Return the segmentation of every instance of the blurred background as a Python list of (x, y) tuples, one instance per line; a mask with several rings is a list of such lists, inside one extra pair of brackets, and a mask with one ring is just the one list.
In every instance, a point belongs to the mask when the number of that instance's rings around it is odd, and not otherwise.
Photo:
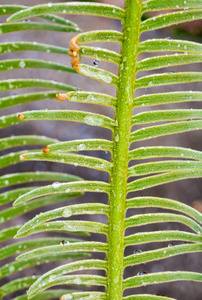
[[(109, 130), (79, 123), (55, 121), (32, 121), (2, 130), (0, 134), (1, 138), (16, 135), (28, 134), (43, 135), (63, 141), (85, 138), (102, 138), (111, 139), (111, 134)], [(40, 78), (59, 81), (80, 88), (81, 90), (100, 92), (116, 96), (115, 88), (83, 76), (62, 72), (39, 69), (23, 69), (21, 70), (11, 70), (0, 74), (2, 80), (13, 78)], [(202, 184), (201, 179), (181, 181), (149, 189), (143, 192), (137, 192), (133, 196), (147, 195), (170, 198), (191, 205), (202, 212)], [(101, 180), (108, 181), (108, 176), (103, 172), (62, 164), (41, 162), (20, 162), (22, 163), (1, 170), (1, 175), (23, 171), (60, 171), (76, 175), (88, 180)], [(127, 269), (124, 275), (128, 277), (141, 271), (152, 272), (183, 270), (200, 272), (202, 268), (202, 260), (200, 254), (185, 255), (172, 258)], [(136, 289), (137, 293), (154, 293), (171, 297), (181, 300), (201, 300), (202, 294), (202, 287), (199, 283), (189, 282), (173, 283), (149, 286)], [(96, 105), (73, 103), (67, 101), (61, 102), (54, 100), (46, 100), (2, 110), (0, 114), (4, 115), (27, 110), (50, 109), (69, 109), (84, 110), (107, 115), (113, 117), (113, 109)], [(23, 31), (1, 35), (1, 43), (9, 41), (35, 41), (69, 48), (69, 41), (76, 33), (71, 33)], [(196, 21), (185, 24), (145, 33), (141, 36), (141, 40), (157, 38), (164, 38), (187, 39), (198, 42), (202, 42), (202, 21)], [(141, 146), (152, 145), (178, 146), (191, 148), (197, 150), (202, 150), (201, 135), (199, 131), (187, 132), (189, 133), (163, 137), (133, 144), (131, 149)], [(66, 17), (76, 23), (84, 31), (103, 29), (110, 29), (121, 31), (122, 25), (120, 21), (98, 17), (78, 16), (67, 16)], [(71, 66), (69, 56), (26, 51), (28, 52), (15, 52), (1, 55), (1, 59), (28, 58), (50, 60)], [(138, 90), (135, 95), (166, 91), (179, 91), (188, 90), (201, 91), (201, 83), (192, 83), (192, 84), (169, 86), (161, 88), (152, 88), (144, 90)], [(197, 71), (202, 71), (202, 64), (191, 64), (193, 65), (168, 68), (157, 70), (157, 72), (173, 72), (177, 70), (186, 71), (190, 70)], [(22, 5), (35, 5), (50, 2), (43, 0), (26, 1), (20, 0), (0, 0), (1, 5), (9, 4)], [(107, 197), (101, 194), (95, 194), (88, 193), (82, 198), (82, 202), (98, 202), (107, 203)], [(155, 107), (155, 109), (186, 108), (200, 108), (200, 103), (171, 104)], [(172, 229), (184, 230), (182, 224), (157, 224), (149, 226), (149, 230)], [(32, 218), (38, 211), (26, 214), (22, 217), (13, 219), (11, 225), (20, 224)], [(119, 52), (121, 47), (115, 43), (95, 43), (98, 47), (107, 48)], [(29, 270), (23, 271), (25, 275), (29, 274), (41, 274), (49, 268), (46, 265)], [(101, 62), (99, 67), (118, 74), (117, 66), (106, 62)], [(102, 151), (93, 153), (89, 151), (84, 153), (110, 160), (110, 154)], [(99, 2), (114, 4), (123, 7), (125, 2), (121, 0), (104, 0)], [(136, 213), (152, 212), (155, 210), (147, 208), (130, 211), (127, 216)], [(160, 247), (156, 244), (142, 245), (138, 248), (143, 251)], [(126, 232), (129, 234), (148, 229), (147, 225)], [(133, 114), (154, 108), (152, 107), (136, 108)], [(106, 222), (103, 216), (88, 216), (101, 222)], [(87, 63), (93, 66), (93, 59), (82, 58), (82, 63)], [(13, 95), (19, 91), (2, 92), (0, 96)], [(127, 247), (126, 256), (134, 252), (134, 247)], [(104, 241), (104, 237), (92, 235), (92, 239)], [(153, 55), (143, 53), (139, 59)], [(80, 198), (69, 202), (71, 204), (80, 202)], [(5, 21), (7, 17), (1, 16), (1, 22)], [(4, 155), (10, 151), (2, 151), (0, 155)], [(50, 1), (54, 3), (71, 1)], [(15, 274), (11, 278), (17, 278), (19, 274)], [(7, 278), (1, 282), (7, 282), (11, 279)], [(51, 237), (58, 235), (50, 232)], [(56, 263), (51, 265), (51, 268), (56, 267)], [(24, 88), (25, 92), (32, 91)], [(50, 205), (48, 209), (55, 207)]]

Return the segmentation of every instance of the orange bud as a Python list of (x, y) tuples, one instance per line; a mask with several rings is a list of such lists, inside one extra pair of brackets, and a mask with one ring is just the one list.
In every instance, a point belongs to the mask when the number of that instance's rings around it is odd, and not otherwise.
[(47, 146), (42, 149), (42, 150), (44, 154), (48, 154), (50, 151), (48, 146)]
[(20, 113), (19, 115), (18, 113), (18, 118), (19, 120), (23, 120), (24, 119), (24, 115)]
[(56, 94), (56, 99), (60, 101), (69, 100), (69, 93), (64, 93), (66, 94), (61, 93), (57, 93), (59, 94)]
[(20, 155), (20, 160), (24, 160), (25, 158), (25, 154), (21, 154), (23, 155)]

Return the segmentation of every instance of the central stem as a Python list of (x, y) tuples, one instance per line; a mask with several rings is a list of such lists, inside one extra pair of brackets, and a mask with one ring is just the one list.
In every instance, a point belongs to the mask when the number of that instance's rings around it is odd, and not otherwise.
[(109, 200), (110, 212), (108, 226), (109, 224), (109, 237), (108, 241), (109, 245), (108, 262), (107, 300), (121, 300), (123, 291), (122, 289), (123, 273), (124, 243), (124, 228), (126, 192), (127, 186), (128, 157), (130, 142), (131, 122), (133, 106), (133, 99), (135, 78), (136, 70), (139, 38), (142, 2), (142, 0), (125, 0), (125, 19), (123, 27), (123, 41), (121, 53), (122, 59), (119, 70), (119, 83), (117, 91), (117, 105), (115, 115), (116, 126), (114, 134), (114, 146), (112, 158), (113, 168), (110, 181), (111, 185), (111, 192)]

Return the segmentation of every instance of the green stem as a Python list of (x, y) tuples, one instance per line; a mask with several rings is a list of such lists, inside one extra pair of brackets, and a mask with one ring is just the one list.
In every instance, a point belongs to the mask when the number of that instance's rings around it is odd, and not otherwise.
[(119, 83), (117, 93), (117, 105), (115, 117), (115, 121), (117, 125), (114, 134), (114, 145), (112, 159), (113, 167), (112, 174), (110, 179), (111, 183), (111, 191), (109, 201), (110, 209), (109, 224), (109, 238), (108, 267), (107, 290), (107, 300), (118, 300), (122, 299), (122, 293), (123, 289), (122, 285), (123, 275), (123, 267), (124, 247), (123, 243), (124, 237), (124, 228), (125, 208), (127, 181), (128, 157), (130, 142), (131, 122), (133, 106), (133, 99), (135, 78), (137, 62), (137, 52), (139, 40), (139, 31), (141, 16), (142, 0), (125, 0), (125, 6), (126, 14), (123, 29), (123, 41), (121, 57), (122, 57), (119, 72)]

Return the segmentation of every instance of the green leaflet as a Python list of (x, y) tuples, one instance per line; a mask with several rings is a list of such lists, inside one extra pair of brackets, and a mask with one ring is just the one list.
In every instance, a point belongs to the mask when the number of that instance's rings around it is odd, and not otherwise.
[[(37, 296), (34, 297), (33, 300), (44, 300), (58, 298), (65, 294), (70, 293), (70, 291), (69, 290), (61, 289), (56, 289), (52, 290), (46, 291)], [(23, 295), (13, 298), (15, 299), (12, 300), (27, 300), (27, 294)]]
[(202, 160), (202, 154), (200, 151), (196, 151), (196, 150), (179, 147), (140, 147), (129, 152), (129, 159), (133, 160), (136, 159), (142, 159), (156, 157), (156, 156), (161, 157), (170, 157), (190, 159), (197, 160)]
[(5, 192), (0, 194), (0, 204), (1, 206), (7, 203), (12, 202), (17, 198), (27, 192), (33, 189), (33, 187), (27, 187), (25, 188), (20, 188), (13, 190)]
[[(24, 251), (39, 247), (46, 245), (52, 245), (57, 244), (61, 242), (61, 238), (44, 238), (42, 239), (38, 239), (20, 242), (1, 248), (0, 253), (0, 260), (2, 260), (6, 258)], [(79, 241), (78, 239), (69, 239), (68, 241), (74, 242)]]
[(162, 111), (158, 111), (146, 112), (138, 114), (132, 118), (132, 125), (136, 125), (141, 124), (155, 122), (159, 122), (164, 121), (162, 122), (168, 121), (190, 119), (200, 119), (202, 118), (202, 114), (201, 110), (166, 110)]
[(24, 135), (22, 136), (14, 136), (7, 138), (2, 138), (0, 141), (0, 150), (3, 150), (15, 147), (29, 145), (46, 145), (47, 143), (51, 143), (58, 142), (56, 141), (58, 140), (43, 136), (31, 135)]
[(75, 90), (75, 88), (59, 82), (49, 80), (31, 79), (8, 79), (10, 80), (5, 80), (0, 82), (0, 92), (1, 92), (9, 90), (25, 88), (46, 88), (50, 89), (51, 88), (60, 90), (65, 91), (70, 91)]
[(112, 142), (104, 139), (83, 139), (79, 140), (76, 140), (58, 143), (55, 143), (47, 146), (51, 153), (51, 151), (59, 151), (63, 152), (70, 151), (75, 151), (94, 150), (103, 150), (112, 152), (112, 146), (113, 146)]
[(201, 234), (202, 232), (201, 226), (197, 223), (191, 219), (186, 217), (182, 215), (173, 214), (165, 213), (152, 213), (154, 214), (150, 214), (136, 215), (125, 219), (125, 228), (138, 226), (148, 224), (154, 223), (169, 222), (179, 222), (184, 224), (189, 227), (194, 231), (199, 234)]
[(78, 39), (78, 42), (82, 44), (83, 43), (102, 42), (117, 42), (122, 43), (123, 39), (123, 34), (117, 31), (113, 30), (96, 30), (98, 31), (93, 31), (81, 33), (77, 35)]
[(67, 300), (71, 298), (72, 299), (78, 300), (81, 299), (86, 300), (90, 298), (88, 297), (93, 297), (93, 299), (105, 300), (106, 299), (106, 295), (105, 293), (97, 292), (83, 292), (81, 293), (72, 293), (64, 295), (63, 296), (61, 299), (62, 300)]
[(153, 95), (154, 94), (149, 95), (145, 95), (138, 97), (134, 99), (134, 107), (139, 106), (149, 106), (161, 104), (174, 103), (186, 102), (197, 101), (201, 101), (202, 99), (202, 94), (201, 92), (197, 92), (189, 91), (188, 93), (186, 92), (163, 93), (161, 93)]
[[(53, 196), (49, 196), (38, 199), (26, 204), (27, 205), (20, 205), (16, 207), (12, 207), (5, 209), (0, 212), (0, 223), (6, 222), (7, 221), (11, 219), (33, 210), (37, 208), (40, 208), (47, 205), (58, 203), (70, 200), (74, 197), (78, 197), (82, 195), (82, 193), (73, 193), (75, 194), (66, 195), (68, 194)], [(15, 191), (4, 193), (8, 195), (6, 199), (9, 199), (9, 201), (2, 201), (2, 206), (6, 202), (10, 202), (14, 201), (17, 197), (17, 195), (19, 196), (29, 191), (34, 189), (34, 187), (30, 188), (28, 188), (20, 189), (20, 193), (17, 193), (18, 190), (13, 190)], [(14, 195), (13, 199), (9, 197), (12, 196)]]
[[(55, 182), (51, 185), (35, 189), (19, 197), (13, 204), (18, 205), (38, 197), (52, 194), (63, 193), (61, 192), (69, 193), (90, 191), (93, 192), (100, 192), (109, 193), (110, 188), (109, 184), (103, 182), (95, 181), (79, 181), (77, 182), (73, 182), (65, 183)], [(72, 177), (72, 181), (75, 180), (73, 179), (78, 180), (76, 176)], [(54, 178), (54, 174), (53, 172), (53, 176)], [(71, 180), (71, 176), (70, 179)]]
[(92, 113), (87, 112), (70, 110), (66, 111), (62, 110), (51, 110), (49, 111), (43, 110), (39, 111), (22, 112), (21, 114), (16, 114), (10, 115), (0, 118), (0, 128), (2, 128), (19, 123), (34, 120), (55, 120), (72, 121), (84, 123), (88, 125), (95, 126), (99, 126), (113, 130), (114, 128), (114, 121), (110, 118), (103, 115)]
[(46, 23), (30, 22), (21, 23), (15, 22), (17, 23), (4, 24), (0, 24), (0, 34), (5, 34), (18, 31), (27, 31), (38, 30), (42, 31), (43, 30), (61, 32), (78, 32), (80, 31), (77, 27), (73, 26), (67, 26), (55, 24)]
[[(125, 246), (134, 245), (141, 243), (149, 243), (163, 241), (170, 241), (174, 240), (177, 241), (177, 240), (190, 242), (194, 242), (201, 243), (202, 239), (200, 235), (196, 234), (189, 233), (181, 231), (171, 231), (165, 230), (167, 231), (140, 233), (142, 234), (135, 234), (125, 237)], [(131, 259), (136, 259), (135, 255), (131, 255)], [(130, 258), (128, 256), (125, 260), (125, 261)], [(199, 250), (200, 248), (202, 246), (199, 246)]]
[(186, 162), (173, 160), (171, 161), (151, 162), (152, 163), (139, 164), (129, 168), (128, 171), (128, 177), (133, 176), (144, 175), (148, 174), (165, 172), (172, 171), (176, 171), (186, 169), (184, 170), (189, 170), (189, 169), (193, 171), (202, 170), (202, 163), (200, 162), (184, 161)]
[[(6, 257), (21, 253), (16, 261), (11, 261), (0, 269), (2, 277), (16, 273), (20, 269), (24, 270), (39, 264), (64, 260), (60, 266), (51, 269), (39, 278), (20, 278), (4, 285), (0, 290), (3, 297), (13, 292), (29, 287), (28, 296), (34, 300), (59, 298), (63, 300), (73, 299), (136, 300), (174, 300), (168, 297), (136, 292), (135, 287), (143, 287), (147, 285), (182, 280), (202, 281), (202, 275), (194, 272), (165, 272), (146, 274), (142, 272), (128, 276), (127, 271), (128, 267), (165, 259), (178, 255), (202, 252), (202, 216), (200, 212), (181, 202), (162, 197), (149, 196), (149, 190), (144, 197), (143, 190), (184, 179), (202, 178), (202, 153), (198, 150), (181, 147), (180, 143), (170, 143), (165, 145), (153, 138), (202, 129), (201, 110), (196, 108), (187, 110), (182, 104), (202, 101), (202, 92), (195, 90), (186, 92), (186, 86), (192, 82), (202, 82), (201, 71), (189, 72), (189, 64), (202, 62), (202, 46), (198, 43), (184, 40), (150, 39), (149, 31), (159, 29), (187, 21), (198, 20), (202, 17), (202, 5), (200, 0), (177, 1), (157, 0), (140, 1), (125, 0), (125, 10), (112, 5), (84, 2), (50, 3), (29, 7), (4, 5), (0, 7), (0, 14), (14, 14), (7, 19), (12, 23), (0, 24), (1, 34), (26, 30), (40, 30), (51, 31), (52, 45), (43, 44), (39, 41), (33, 42), (10, 41), (0, 44), (0, 53), (23, 51), (47, 52), (47, 60), (42, 60), (36, 56), (23, 59), (9, 57), (0, 64), (1, 71), (18, 68), (44, 68), (48, 70), (78, 73), (109, 85), (114, 89), (113, 96), (85, 87), (91, 91), (82, 91), (68, 84), (68, 77), (63, 83), (45, 79), (7, 79), (0, 82), (0, 92), (6, 92), (0, 100), (1, 109), (42, 100), (67, 100), (76, 103), (61, 103), (60, 110), (9, 112), (0, 118), (0, 125), (2, 129), (9, 126), (30, 121), (46, 120), (47, 124), (52, 120), (74, 122), (110, 129), (111, 137), (90, 135), (91, 126), (86, 131), (81, 131), (81, 138), (76, 140), (59, 141), (55, 138), (36, 136), (18, 136), (11, 139), (6, 137), (0, 140), (0, 150), (11, 149), (2, 155), (0, 163), (2, 168), (19, 162), (22, 169), (24, 161), (51, 162), (70, 164), (107, 172), (109, 176), (103, 181), (102, 172), (98, 178), (87, 180), (66, 173), (42, 172), (26, 172), (3, 175), (0, 179), (0, 188), (6, 188), (0, 196), (0, 222), (4, 223), (34, 209), (38, 208), (42, 211), (21, 226), (9, 227), (0, 232), (0, 241), (26, 237), (26, 240), (6, 246), (0, 250), (0, 256), (3, 261)], [(70, 49), (55, 46), (54, 41), (60, 40), (60, 33), (75, 32), (79, 31), (76, 24), (63, 17), (69, 14), (88, 15), (106, 17), (121, 20), (123, 24), (121, 32), (109, 29), (91, 30), (77, 34), (70, 42)], [(152, 224), (156, 226), (169, 222), (184, 226), (178, 230), (163, 230), (143, 231), (141, 226)], [(119, 42), (120, 53), (101, 47), (93, 47), (94, 42)], [(127, 256), (124, 253), (137, 245), (155, 243), (156, 249), (142, 252), (138, 250)], [(53, 53), (72, 56), (72, 68), (66, 65), (65, 55), (59, 62), (49, 60), (49, 53)], [(115, 75), (109, 68), (103, 69), (99, 67), (99, 60), (117, 64), (118, 70)], [(69, 202), (72, 198), (83, 195), (86, 191), (95, 194), (88, 201)], [(62, 284), (76, 286), (74, 290), (45, 290)], [(105, 193), (108, 198), (107, 204), (97, 202), (96, 193)], [(105, 116), (101, 107), (97, 107), (97, 114), (87, 110), (95, 105), (105, 105), (107, 110)], [(83, 63), (83, 57), (94, 58), (94, 66)], [(161, 69), (175, 66), (175, 73), (163, 73)], [(28, 93), (20, 92), (24, 88), (35, 88), (43, 90)], [(16, 22), (30, 17), (40, 17), (39, 22), (31, 21)], [(90, 240), (77, 239), (78, 235), (89, 236), (89, 232), (94, 233)], [(76, 105), (77, 101), (80, 106), (79, 110), (70, 110), (65, 107)], [(91, 286), (102, 286), (102, 292), (91, 291)], [(104, 242), (97, 242), (96, 234), (103, 234)], [(92, 255), (100, 251), (103, 259), (97, 259)], [(24, 300), (28, 297), (24, 294), (12, 300)], [(144, 12), (157, 11), (154, 15), (148, 15), (144, 19)], [(134, 227), (135, 233), (128, 235), (128, 229)], [(132, 289), (127, 296), (122, 296), (126, 289)], [(152, 213), (145, 213), (144, 208), (152, 208)], [(19, 94), (12, 95), (13, 89), (19, 89)], [(76, 234), (76, 238), (69, 238), (68, 233)], [(186, 72), (180, 70), (179, 65), (184, 65)], [(156, 111), (152, 108), (156, 105), (162, 105)], [(15, 187), (20, 184), (27, 184), (27, 187)], [(41, 234), (42, 238), (35, 238), (34, 234)], [(173, 104), (172, 108), (167, 110), (167, 104)], [(146, 56), (150, 52), (157, 52), (152, 56)], [(176, 88), (176, 84), (183, 84), (182, 88)], [(136, 191), (140, 191), (142, 196), (137, 197)], [(35, 147), (22, 149), (23, 145)], [(57, 205), (46, 209), (45, 205)], [(10, 202), (14, 202), (14, 207), (9, 207)], [(103, 151), (110, 151), (105, 157)], [(169, 88), (170, 92), (166, 92), (165, 85)], [(144, 96), (144, 88), (149, 89)], [(95, 275), (87, 270), (95, 270)], [(54, 14), (63, 14), (62, 18)], [(194, 200), (190, 197), (190, 206)], [(21, 147), (15, 151), (14, 147)], [(88, 43), (92, 45), (82, 46)], [(53, 72), (53, 78), (57, 72)], [(45, 232), (47, 237), (43, 238)]]
[(69, 92), (66, 97), (67, 97), (66, 99), (73, 102), (89, 103), (96, 104), (104, 105), (109, 106), (115, 107), (116, 105), (116, 98), (112, 97), (108, 95), (101, 94), (90, 92)]
[(118, 82), (118, 77), (113, 74), (113, 73), (93, 67), (87, 65), (81, 64), (78, 68), (78, 72), (83, 75), (86, 76), (96, 79), (105, 83), (110, 84), (117, 86)]
[(180, 0), (172, 0), (168, 2), (164, 0), (163, 0), (160, 2), (158, 2), (154, 0), (150, 0), (148, 1), (143, 3), (143, 10), (145, 11), (167, 9), (171, 9), (188, 8), (186, 7), (193, 8), (201, 8), (202, 6), (201, 2), (197, 0), (186, 0), (188, 1)]
[(182, 11), (178, 12), (170, 13), (151, 18), (147, 19), (147, 20), (142, 22), (141, 27), (141, 32), (148, 31), (165, 27), (165, 26), (169, 26), (177, 23), (179, 24), (180, 23), (201, 19), (202, 15), (202, 11), (201, 9), (197, 9), (197, 10)]
[(2, 242), (14, 237), (18, 230), (21, 226), (22, 225), (17, 225), (19, 226), (16, 226), (4, 229), (5, 230), (1, 230), (0, 235), (0, 241)]
[(69, 259), (79, 258), (86, 257), (86, 254), (80, 253), (81, 254), (75, 253), (68, 253), (70, 254), (64, 253), (66, 254), (59, 254), (56, 256), (52, 255), (48, 255), (44, 254), (44, 256), (40, 257), (36, 259), (36, 258), (33, 259), (31, 258), (24, 261), (15, 261), (8, 264), (6, 264), (2, 267), (0, 269), (0, 278), (19, 272), (20, 268), (22, 270), (41, 264), (64, 260)]
[(37, 60), (25, 59), (19, 60), (21, 59), (16, 60), (12, 59), (14, 60), (4, 60), (4, 61), (0, 63), (0, 71), (6, 71), (12, 69), (19, 69), (32, 68), (36, 68), (49, 69), (54, 70), (67, 72), (76, 73), (76, 71), (72, 68), (69, 67), (62, 64), (54, 63), (49, 61)]
[[(65, 217), (70, 217), (74, 215), (81, 214), (99, 214), (103, 213), (104, 214), (108, 214), (109, 212), (109, 207), (103, 204), (92, 204), (88, 203), (88, 204), (71, 205), (63, 207), (43, 213), (41, 213), (34, 218), (28, 222), (24, 224), (18, 232), (16, 236), (17, 237), (21, 237), (27, 235), (27, 231), (28, 232), (34, 228), (42, 223), (58, 218)], [(35, 201), (30, 202), (34, 204)], [(48, 201), (49, 199), (50, 197), (48, 197)]]
[(79, 52), (80, 55), (86, 57), (90, 57), (101, 60), (107, 61), (113, 63), (115, 63), (119, 65), (121, 59), (120, 55), (113, 51), (111, 51), (107, 49), (102, 49), (94, 47), (91, 47), (81, 46)]
[(51, 45), (34, 42), (33, 43), (29, 42), (9, 42), (7, 43), (1, 43), (0, 46), (0, 53), (7, 53), (19, 51), (39, 51), (49, 53), (55, 53), (68, 55), (68, 49)]
[(18, 291), (28, 287), (38, 278), (35, 276), (28, 276), (30, 277), (26, 277), (18, 279), (11, 281), (8, 283), (4, 284), (1, 288), (1, 296), (3, 297), (11, 293), (12, 292)]
[(14, 21), (35, 16), (43, 15), (44, 13), (65, 14), (78, 14), (97, 15), (99, 16), (115, 18), (123, 20), (124, 16), (124, 11), (118, 7), (111, 5), (106, 5), (95, 3), (87, 3), (87, 4), (80, 2), (75, 3), (63, 3), (47, 4), (41, 5), (34, 7), (33, 8), (18, 12), (7, 20), (10, 21)]
[[(17, 5), (11, 5), (13, 6), (7, 5), (1, 5), (0, 8), (0, 15), (9, 15), (20, 11), (27, 8), (27, 6)], [(74, 23), (64, 18), (59, 17), (54, 15), (43, 15), (45, 16), (41, 16), (41, 18), (54, 22), (65, 25), (76, 26), (76, 27), (78, 26)]]
[(163, 296), (152, 295), (146, 294), (139, 294), (137, 295), (125, 297), (122, 299), (127, 300), (174, 300), (174, 298), (167, 297)]
[(27, 259), (32, 259), (37, 257), (40, 256), (50, 255), (54, 253), (61, 254), (59, 253), (77, 252), (81, 252), (85, 251), (90, 252), (106, 252), (107, 250), (107, 244), (99, 242), (84, 242), (80, 243), (77, 243), (67, 244), (56, 246), (52, 246), (40, 248), (23, 254), (19, 256), (18, 256), (17, 260), (19, 261), (23, 261)]
[(90, 232), (95, 233), (99, 233), (107, 235), (108, 233), (108, 226), (101, 223), (96, 222), (80, 221), (53, 221), (51, 222), (45, 223), (45, 222), (36, 226), (35, 227), (30, 229), (28, 233), (30, 235), (41, 232), (46, 232), (50, 231), (53, 232), (55, 231), (67, 233), (75, 232), (79, 234), (85, 235), (85, 233), (89, 233)]
[(145, 128), (140, 129), (135, 131), (131, 133), (131, 139), (130, 141), (132, 142), (153, 138), (160, 136), (166, 135), (179, 133), (189, 131), (202, 129), (202, 123), (199, 119), (199, 121), (176, 122), (156, 126), (152, 126)]
[(105, 160), (87, 156), (74, 154), (62, 153), (54, 152), (46, 154), (42, 153), (43, 154), (36, 152), (29, 153), (31, 152), (26, 152), (28, 153), (23, 154), (23, 161), (26, 160), (47, 161), (49, 161), (61, 163), (71, 164), (75, 166), (82, 166), (99, 170), (104, 171), (109, 173), (111, 172), (112, 164)]
[(202, 55), (200, 54), (188, 54), (188, 52), (183, 53), (185, 54), (180, 54), (176, 53), (175, 55), (167, 55), (159, 57), (149, 58), (147, 58), (143, 60), (141, 60), (137, 67), (137, 71), (141, 71), (157, 69), (167, 67), (192, 63), (198, 63), (202, 62)]
[(143, 282), (145, 285), (152, 284), (153, 284), (155, 280), (155, 284), (161, 282), (168, 282), (182, 280), (192, 280), (201, 282), (202, 278), (201, 274), (192, 272), (185, 272), (175, 271), (177, 272), (172, 272), (156, 273), (140, 276), (135, 276), (131, 278), (126, 279), (124, 282), (124, 288), (130, 288), (140, 286), (141, 286)]
[(17, 173), (6, 175), (0, 177), (0, 188), (5, 187), (10, 185), (14, 185), (27, 182), (42, 181), (75, 181), (80, 180), (80, 178), (76, 176), (69, 175), (69, 174), (53, 172), (27, 172), (25, 173)]
[(200, 212), (185, 204), (174, 200), (164, 198), (156, 197), (134, 197), (136, 198), (131, 198), (127, 200), (126, 201), (126, 209), (142, 207), (155, 207), (168, 209), (177, 211), (188, 215), (197, 221), (197, 222), (202, 223), (202, 220)]
[(106, 286), (106, 278), (103, 276), (93, 275), (95, 276), (89, 275), (82, 275), (78, 274), (80, 275), (72, 275), (62, 276), (55, 279), (53, 279), (52, 283), (55, 286), (62, 284), (69, 285), (76, 285), (93, 286), (91, 285), (100, 286)]
[(154, 39), (150, 40), (147, 40), (140, 43), (138, 47), (138, 52), (146, 52), (144, 51), (151, 52), (156, 52), (169, 51), (186, 52), (190, 52), (197, 53), (201, 54), (202, 49), (202, 45), (198, 43), (188, 41), (180, 40), (160, 39)]
[(158, 175), (149, 176), (144, 178), (138, 179), (129, 183), (127, 187), (127, 192), (137, 191), (140, 190), (156, 186), (158, 185), (176, 181), (177, 180), (179, 180), (191, 178), (200, 178), (202, 175), (202, 171), (200, 170), (185, 170), (183, 171), (173, 171)]
[[(66, 274), (70, 273), (74, 271), (77, 271), (85, 269), (102, 269), (106, 270), (106, 263), (105, 261), (97, 260), (84, 260), (86, 261), (82, 261), (74, 262), (58, 267), (48, 272), (44, 275), (37, 281), (33, 284), (29, 291), (29, 294), (31, 297), (39, 293), (48, 287), (49, 287), (53, 284), (50, 283), (49, 277), (50, 278), (54, 279), (58, 277), (62, 274)], [(42, 279), (44, 283), (43, 287), (39, 285), (39, 284)]]
[(199, 81), (199, 83), (202, 79), (202, 75), (201, 72), (185, 72), (181, 73), (174, 73), (172, 74), (168, 73), (152, 75), (146, 76), (136, 80), (135, 87), (136, 88), (145, 88), (163, 85), (174, 84), (184, 83), (191, 82), (195, 82)]
[(171, 256), (194, 252), (200, 252), (202, 247), (202, 244), (190, 244), (188, 245), (181, 245), (172, 247), (149, 251), (142, 253), (137, 254), (139, 255), (134, 255), (125, 257), (124, 261), (124, 265), (125, 267), (133, 265), (136, 265), (152, 261), (155, 261), (157, 258), (161, 260), (162, 259), (168, 258)]

